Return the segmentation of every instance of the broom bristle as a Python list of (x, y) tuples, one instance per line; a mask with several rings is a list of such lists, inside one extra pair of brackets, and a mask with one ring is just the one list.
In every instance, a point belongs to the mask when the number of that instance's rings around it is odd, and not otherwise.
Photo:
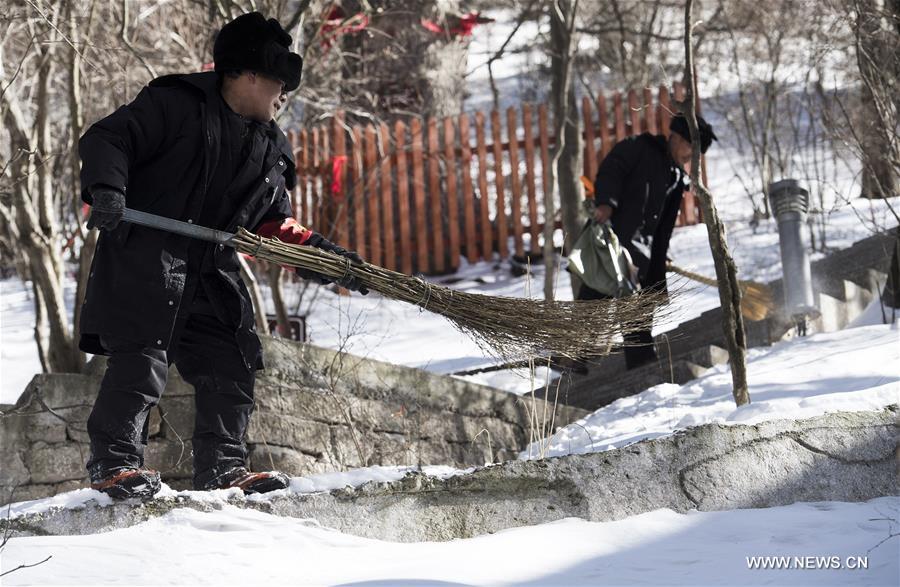
[(364, 286), (388, 298), (407, 302), (443, 316), (465, 333), (473, 337), (486, 351), (508, 358), (547, 354), (574, 357), (608, 354), (612, 345), (628, 332), (650, 329), (654, 316), (661, 318), (667, 313), (666, 296), (660, 293), (648, 292), (616, 299), (588, 301), (548, 301), (467, 293), (429, 283), (423, 279), (388, 270), (371, 264), (355, 265), (344, 257), (312, 247), (284, 243), (276, 239), (263, 238), (240, 228), (234, 240), (236, 250), (267, 261), (314, 271), (335, 279), (351, 275), (359, 279)]
[[(753, 321), (759, 321), (765, 319), (775, 306), (771, 291), (766, 285), (750, 281), (739, 281), (742, 295), (741, 300), (741, 312), (744, 317)], [(718, 280), (681, 268), (670, 263), (666, 267), (671, 271), (700, 283), (714, 287), (718, 287)]]

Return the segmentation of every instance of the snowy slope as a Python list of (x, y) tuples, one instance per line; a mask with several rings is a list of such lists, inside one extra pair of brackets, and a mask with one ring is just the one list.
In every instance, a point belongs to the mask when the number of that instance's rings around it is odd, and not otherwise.
[[(898, 527), (896, 521), (900, 498), (890, 497), (859, 503), (820, 502), (757, 510), (677, 513), (663, 509), (614, 522), (594, 523), (572, 518), (549, 524), (507, 530), (491, 535), (442, 543), (392, 543), (344, 535), (318, 526), (313, 522), (279, 517), (226, 505), (221, 511), (177, 510), (134, 527), (92, 536), (13, 538), (2, 553), (3, 571), (51, 557), (46, 563), (5, 576), (4, 585), (107, 585), (172, 584), (195, 585), (420, 585), (503, 585), (520, 584), (573, 586), (584, 585), (896, 585), (898, 580), (897, 537), (880, 544)], [(790, 557), (770, 564), (809, 564), (808, 569), (751, 569), (749, 557)]]
[[(900, 332), (896, 323), (889, 325), (876, 324), (815, 335), (748, 351), (747, 374), (751, 403), (737, 408), (732, 395), (731, 371), (727, 364), (717, 366), (699, 378), (684, 385), (660, 384), (635, 395), (617, 400), (579, 421), (557, 431), (545, 446), (545, 457), (618, 448), (642, 440), (670, 434), (677, 430), (708, 423), (729, 424), (751, 424), (782, 418), (803, 419), (830, 412), (878, 410), (888, 405), (900, 403)], [(536, 444), (523, 451), (522, 456), (542, 454)]]

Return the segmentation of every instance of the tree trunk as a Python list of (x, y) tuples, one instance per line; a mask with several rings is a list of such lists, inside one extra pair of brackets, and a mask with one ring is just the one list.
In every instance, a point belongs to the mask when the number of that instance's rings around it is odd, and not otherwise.
[(900, 193), (900, 133), (900, 102), (897, 85), (900, 80), (900, 58), (897, 53), (900, 42), (900, 3), (895, 0), (856, 0), (855, 43), (857, 63), (862, 83), (860, 103), (862, 119), (862, 128), (859, 132), (863, 166), (861, 195), (870, 198), (888, 198)]
[(40, 230), (45, 239), (29, 239), (28, 248), (32, 248), (32, 275), (36, 283), (41, 287), (45, 303), (50, 331), (48, 354), (53, 372), (80, 372), (80, 354), (74, 342), (64, 301), (63, 263), (57, 241), (59, 231), (55, 219), (56, 205), (52, 183), (52, 142), (50, 130), (50, 113), (49, 86), (53, 72), (53, 56), (48, 48), (42, 52), (42, 65), (38, 74), (37, 108), (35, 128), (38, 139), (36, 156), (38, 217)]
[(270, 334), (268, 324), (266, 317), (266, 306), (256, 278), (252, 270), (246, 260), (242, 255), (238, 254), (241, 276), (250, 292), (255, 312), (254, 312), (257, 330), (261, 335), (266, 335)]
[(693, 148), (690, 172), (692, 186), (700, 202), (716, 269), (720, 301), (723, 313), (723, 326), (732, 374), (734, 400), (738, 406), (750, 403), (746, 373), (746, 339), (742, 316), (740, 311), (741, 291), (738, 284), (737, 271), (728, 249), (724, 227), (719, 218), (711, 194), (703, 184), (700, 175), (700, 139), (696, 115), (696, 97), (694, 88), (692, 38), (692, 0), (687, 0), (685, 8), (685, 58), (686, 98), (681, 107), (689, 126)]
[[(553, 236), (556, 214), (556, 192), (558, 191), (564, 231), (564, 252), (569, 251), (582, 222), (580, 216), (582, 196), (580, 177), (582, 145), (580, 120), (577, 115), (574, 86), (571, 81), (572, 77), (574, 46), (574, 26), (578, 1), (556, 0), (550, 8), (551, 36), (552, 101), (556, 142), (551, 163), (551, 178), (546, 184), (552, 186), (545, 195), (544, 257), (546, 270), (544, 288), (545, 299), (552, 300), (556, 271), (555, 249), (553, 245)], [(579, 286), (573, 280), (573, 290)]]
[(35, 320), (34, 329), (34, 337), (38, 352), (38, 356), (43, 372), (47, 373), (52, 370), (47, 348), (48, 348), (47, 339), (49, 335), (44, 315), (45, 311), (45, 306), (42, 293), (40, 288), (33, 279), (31, 282), (34, 299)]
[[(51, 54), (44, 52), (39, 70), (35, 98), (37, 106), (34, 124), (30, 133), (18, 105), (9, 99), (9, 92), (0, 94), (6, 127), (9, 133), (13, 187), (13, 200), (23, 254), (29, 259), (30, 274), (35, 287), (40, 289), (41, 295), (36, 297), (43, 305), (43, 315), (49, 327), (49, 340), (45, 343), (47, 360), (44, 366), (52, 372), (77, 372), (79, 368), (73, 336), (70, 330), (63, 297), (62, 276), (62, 262), (57, 245), (57, 228), (54, 221), (50, 163), (49, 112), (49, 87), (52, 65)], [(39, 347), (44, 342), (38, 339)], [(35, 137), (33, 145), (31, 136)]]
[(285, 305), (283, 296), (282, 283), (283, 271), (282, 267), (274, 263), (269, 263), (267, 273), (274, 306), (277, 323), (277, 332), (281, 337), (291, 339), (291, 329), (287, 311)]
[(900, 227), (896, 227), (894, 231), (893, 250), (891, 254), (891, 260), (888, 271), (888, 277), (883, 290), (883, 302), (893, 308), (900, 308)]
[(68, 45), (68, 57), (69, 79), (68, 92), (70, 120), (69, 169), (72, 189), (69, 195), (75, 220), (76, 234), (82, 243), (79, 253), (79, 264), (73, 314), (73, 342), (76, 364), (80, 367), (84, 365), (85, 355), (78, 350), (76, 342), (80, 332), (80, 316), (91, 264), (98, 236), (98, 231), (86, 231), (82, 225), (80, 174), (78, 143), (84, 126), (81, 87), (81, 57), (75, 47), (79, 44), (80, 30), (76, 24), (74, 3), (67, 4), (70, 45)]

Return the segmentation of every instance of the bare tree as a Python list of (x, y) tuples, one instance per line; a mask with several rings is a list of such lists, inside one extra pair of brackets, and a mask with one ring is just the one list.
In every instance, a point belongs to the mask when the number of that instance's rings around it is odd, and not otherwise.
[(696, 93), (694, 81), (694, 67), (692, 35), (694, 25), (692, 16), (693, 0), (686, 0), (684, 15), (684, 33), (686, 96), (680, 107), (687, 120), (691, 135), (692, 153), (690, 172), (691, 184), (700, 201), (715, 265), (721, 306), (723, 313), (723, 326), (732, 374), (733, 396), (738, 406), (750, 403), (746, 372), (746, 351), (747, 345), (742, 316), (740, 311), (741, 293), (738, 283), (736, 266), (729, 252), (724, 229), (711, 194), (702, 182), (700, 171), (700, 154), (701, 144), (696, 115)]
[(578, 0), (555, 0), (550, 9), (552, 89), (552, 101), (554, 116), (555, 142), (549, 172), (550, 176), (545, 185), (551, 187), (544, 194), (545, 215), (543, 252), (545, 265), (544, 296), (548, 301), (554, 298), (553, 288), (556, 276), (556, 263), (553, 237), (556, 215), (556, 199), (560, 201), (565, 239), (564, 250), (569, 250), (579, 231), (582, 193), (580, 178), (582, 143), (580, 119), (578, 115), (574, 86), (572, 82), (577, 41), (575, 34), (575, 25), (578, 8)]
[(900, 193), (900, 98), (897, 91), (900, 86), (900, 56), (897, 51), (900, 46), (900, 3), (895, 0), (851, 0), (852, 13), (851, 22), (854, 38), (854, 46), (861, 85), (860, 105), (861, 113), (861, 127), (858, 132), (864, 139), (859, 142), (863, 165), (862, 195), (866, 197), (885, 198)]
[(53, 112), (51, 79), (56, 75), (55, 67), (59, 51), (66, 39), (56, 24), (62, 11), (62, 1), (43, 8), (29, 2), (31, 13), (16, 19), (14, 15), (8, 22), (8, 30), (13, 38), (2, 53), (18, 60), (12, 79), (2, 78), (3, 89), (0, 93), (0, 110), (6, 131), (8, 162), (4, 167), (1, 190), (11, 195), (8, 216), (15, 218), (17, 241), (34, 287), (36, 302), (40, 304), (37, 315), (45, 319), (47, 328), (36, 328), (36, 336), (44, 368), (55, 371), (76, 371), (80, 365), (80, 356), (76, 351), (63, 297), (63, 275), (57, 197), (53, 179), (54, 159), (60, 155), (52, 134)]

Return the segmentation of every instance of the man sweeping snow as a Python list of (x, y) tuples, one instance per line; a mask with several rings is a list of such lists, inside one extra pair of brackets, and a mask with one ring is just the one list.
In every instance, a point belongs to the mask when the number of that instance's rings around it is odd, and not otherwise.
[[(116, 498), (151, 497), (160, 489), (159, 473), (144, 468), (144, 451), (148, 438), (148, 415), (164, 391), (169, 364), (176, 364), (182, 377), (195, 387), (196, 417), (192, 441), (195, 490), (237, 487), (248, 493), (286, 488), (289, 478), (279, 472), (253, 473), (247, 469), (245, 437), (254, 404), (255, 372), (263, 367), (250, 296), (240, 277), (238, 259), (234, 249), (120, 221), (126, 207), (231, 232), (239, 226), (292, 243), (313, 245), (361, 263), (363, 259), (299, 225), (293, 218), (288, 192), (296, 181), (291, 147), (273, 118), (300, 81), (303, 60), (289, 49), (292, 40), (277, 21), (255, 12), (240, 16), (220, 29), (214, 45), (215, 72), (165, 76), (154, 80), (130, 103), (93, 125), (80, 140), (82, 199), (93, 207), (88, 227), (102, 229), (92, 266), (81, 317), (81, 350), (110, 357), (88, 425), (92, 453), (87, 464), (92, 486)], [(359, 283), (350, 276), (339, 285), (358, 290)], [(324, 276), (300, 270), (303, 277), (329, 282)]]
[[(684, 169), (691, 159), (691, 143), (686, 118), (677, 115), (671, 120), (669, 138), (648, 133), (627, 138), (616, 144), (600, 165), (594, 184), (595, 204), (594, 220), (600, 224), (610, 222), (618, 240), (627, 251), (638, 270), (638, 280), (641, 287), (665, 291), (665, 276), (668, 247), (685, 190)], [(625, 334), (625, 360), (630, 369), (657, 360), (651, 331), (646, 330)], [(716, 136), (708, 123), (698, 116), (701, 144), (701, 152), (705, 153)], [(610, 296), (583, 284), (577, 299), (584, 300), (602, 299)]]

